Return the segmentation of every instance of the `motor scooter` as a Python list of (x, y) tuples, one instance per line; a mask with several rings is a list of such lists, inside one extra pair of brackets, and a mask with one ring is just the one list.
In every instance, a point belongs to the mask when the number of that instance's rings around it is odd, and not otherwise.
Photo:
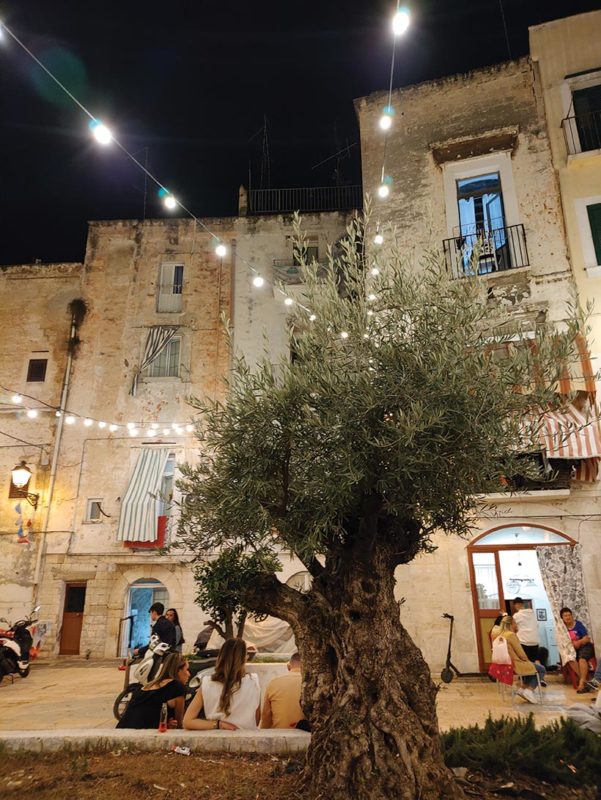
[(13, 681), (16, 674), (23, 678), (28, 677), (30, 670), (30, 658), (37, 656), (37, 650), (33, 652), (33, 638), (29, 629), (38, 621), (32, 617), (40, 610), (38, 605), (27, 618), (20, 620), (11, 625), (6, 619), (2, 618), (0, 620), (9, 624), (9, 629), (0, 630), (0, 683), (5, 675), (10, 675)]
[(124, 688), (114, 701), (113, 713), (117, 721), (121, 719), (133, 694), (136, 689), (149, 683), (157, 676), (160, 665), (165, 657), (171, 650), (168, 644), (161, 641), (157, 635), (152, 634), (148, 647), (142, 656), (137, 655), (127, 659), (124, 680)]

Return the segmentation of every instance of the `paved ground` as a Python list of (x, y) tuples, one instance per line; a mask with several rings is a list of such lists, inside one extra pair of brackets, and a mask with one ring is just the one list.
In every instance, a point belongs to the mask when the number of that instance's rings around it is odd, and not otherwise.
[[(123, 672), (118, 671), (117, 662), (103, 663), (72, 659), (67, 659), (49, 663), (34, 662), (29, 677), (22, 680), (17, 677), (12, 685), (6, 678), (0, 688), (0, 699), (2, 710), (0, 717), (0, 731), (40, 731), (114, 728), (115, 722), (112, 715), (113, 700), (123, 687)], [(513, 708), (510, 696), (501, 697), (496, 685), (486, 679), (456, 679), (450, 684), (441, 686), (438, 704), (439, 718), (441, 729), (482, 723), (490, 713), (494, 717), (510, 714), (534, 712), (537, 724), (543, 724), (560, 717), (566, 707), (576, 702), (590, 702), (592, 695), (578, 696), (572, 688), (563, 685), (558, 677), (552, 676), (548, 687), (544, 691), (545, 705), (533, 706), (518, 698)]]

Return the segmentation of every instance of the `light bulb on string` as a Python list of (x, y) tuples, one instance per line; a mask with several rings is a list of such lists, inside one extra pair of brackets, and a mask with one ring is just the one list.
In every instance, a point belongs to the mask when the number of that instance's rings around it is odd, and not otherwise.
[(260, 275), (256, 275), (253, 279), (252, 283), (255, 287), (260, 288), (264, 285), (265, 282), (263, 277)]
[(374, 276), (374, 277), (379, 275), (380, 273), (380, 271), (378, 267), (377, 266), (373, 266), (371, 270), (371, 275)]
[(309, 319), (309, 321), (314, 322), (317, 318), (315, 314), (310, 314)]
[(115, 432), (118, 428), (119, 427), (115, 424), (110, 424), (109, 427), (109, 431), (111, 432)]
[(216, 245), (215, 250), (215, 252), (218, 257), (222, 258), (226, 256), (227, 254), (227, 249), (225, 245), (221, 242), (220, 242)]
[(376, 246), (380, 246), (382, 245), (384, 241), (384, 237), (381, 233), (377, 232), (374, 237), (373, 241)]
[(60, 418), (62, 416), (62, 412), (60, 410), (56, 410), (58, 411), (55, 411), (55, 417)]
[(411, 19), (409, 10), (405, 7), (398, 7), (392, 21), (392, 29), (395, 36), (401, 36), (408, 30)]
[(185, 428), (186, 432), (188, 432), (190, 433), (194, 431), (194, 426), (191, 424), (187, 424)]
[(136, 427), (135, 423), (131, 422), (128, 422), (127, 424), (127, 428), (130, 430)]
[(379, 126), (382, 131), (387, 131), (391, 128), (394, 114), (395, 113), (394, 108), (390, 105), (388, 105), (383, 108), (382, 114), (379, 120)]
[(129, 435), (132, 437), (137, 437), (138, 435), (138, 429), (134, 427), (133, 427), (129, 429)]
[(75, 416), (71, 415), (67, 415), (65, 418), (65, 423), (69, 425), (71, 425), (75, 424), (76, 420)]
[(170, 433), (170, 429), (168, 428), (164, 428), (163, 430), (163, 434), (164, 436), (168, 436)]
[(157, 432), (155, 429), (151, 428), (150, 428), (146, 431), (146, 435), (149, 437), (153, 437), (155, 436)]
[(370, 301), (374, 301), (376, 300), (376, 296), (374, 293), (370, 293), (367, 299)]
[(27, 417), (32, 419), (37, 417), (38, 415), (38, 411), (35, 409), (31, 409), (27, 410)]
[(152, 423), (150, 426), (150, 428), (154, 430), (158, 430), (159, 428), (159, 424), (157, 423)]
[(343, 331), (340, 333), (340, 337), (345, 340), (349, 338), (349, 333), (345, 331)]
[(104, 146), (108, 145), (112, 142), (113, 138), (112, 134), (109, 128), (99, 120), (94, 119), (90, 121), (89, 126), (96, 141), (100, 144)]
[(103, 429), (107, 427), (107, 423), (103, 421), (99, 421), (98, 423), (98, 427), (101, 429)]
[(85, 418), (87, 419), (84, 419), (84, 426), (87, 427), (91, 427), (93, 424), (93, 420), (89, 418)]
[(19, 394), (13, 394), (11, 399), (14, 404), (19, 404), (21, 403), (23, 399), (21, 395)]
[(174, 426), (174, 430), (175, 434), (179, 436), (183, 434), (182, 428), (178, 426)]
[(286, 297), (284, 300), (284, 304), (289, 307), (293, 305), (294, 301), (291, 297)]
[(389, 196), (390, 192), (390, 189), (388, 185), (384, 183), (383, 183), (379, 186), (378, 191), (378, 195), (381, 199), (385, 199)]

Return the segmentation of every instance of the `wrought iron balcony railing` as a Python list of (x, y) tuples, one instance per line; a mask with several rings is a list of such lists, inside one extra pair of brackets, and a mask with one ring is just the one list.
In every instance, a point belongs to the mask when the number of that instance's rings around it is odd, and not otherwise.
[(586, 113), (580, 113), (576, 115), (564, 118), (562, 122), (568, 153), (572, 155), (583, 152), (587, 152), (601, 148), (601, 109)]
[(491, 229), (481, 229), (469, 234), (461, 234), (443, 241), (443, 249), (448, 270), (453, 278), (489, 274), (516, 268), (530, 266), (523, 224), (516, 225)]
[(350, 186), (303, 188), (269, 189), (256, 189), (248, 191), (248, 213), (252, 215), (283, 213), (291, 213), (295, 211), (312, 212), (341, 211), (362, 208), (362, 188), (359, 184)]

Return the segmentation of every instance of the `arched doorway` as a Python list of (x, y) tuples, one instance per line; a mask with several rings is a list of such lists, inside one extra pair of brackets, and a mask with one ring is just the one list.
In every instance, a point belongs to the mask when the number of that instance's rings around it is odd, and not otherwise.
[(159, 580), (148, 578), (143, 578), (133, 582), (128, 588), (125, 606), (126, 610), (124, 616), (126, 620), (123, 624), (121, 650), (124, 656), (130, 643), (132, 648), (146, 645), (150, 637), (150, 623), (149, 608), (153, 603), (160, 602), (167, 608), (169, 604), (169, 595), (167, 589)]
[(548, 664), (558, 663), (559, 659), (555, 635), (555, 627), (549, 601), (542, 581), (535, 548), (542, 545), (563, 546), (575, 545), (575, 541), (558, 531), (542, 526), (519, 524), (498, 527), (478, 536), (468, 547), (468, 561), (476, 630), (480, 671), (487, 671), (491, 658), (490, 631), (496, 618), (501, 611), (513, 613), (512, 600), (519, 596), (525, 601), (525, 605), (536, 610), (538, 622), (540, 645), (549, 651)]

